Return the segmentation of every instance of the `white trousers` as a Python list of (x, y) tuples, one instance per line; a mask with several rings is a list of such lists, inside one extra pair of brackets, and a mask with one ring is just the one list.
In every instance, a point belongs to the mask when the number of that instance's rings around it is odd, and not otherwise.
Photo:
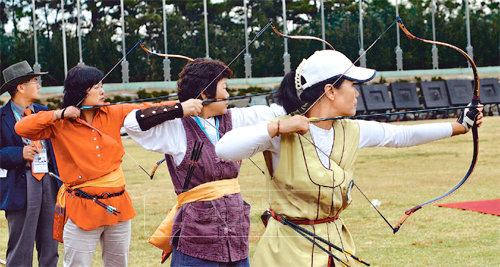
[(127, 266), (128, 262), (129, 249), (131, 237), (131, 220), (120, 222), (116, 225), (102, 226), (96, 229), (87, 231), (81, 228), (68, 219), (64, 227), (63, 235), (64, 247), (64, 267), (90, 267), (99, 239), (101, 243), (103, 263), (105, 267), (123, 267)]

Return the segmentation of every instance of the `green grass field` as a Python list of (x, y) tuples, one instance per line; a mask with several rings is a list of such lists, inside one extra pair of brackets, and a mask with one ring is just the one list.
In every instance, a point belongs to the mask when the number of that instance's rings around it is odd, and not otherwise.
[[(353, 190), (353, 203), (341, 216), (354, 236), (358, 255), (374, 266), (500, 266), (500, 217), (473, 212), (439, 207), (431, 205), (425, 207), (411, 216), (395, 236), (392, 231), (358, 191)], [(420, 146), (400, 149), (373, 148), (361, 150), (357, 162), (356, 182), (368, 197), (382, 201), (380, 210), (391, 223), (395, 224), (407, 209), (445, 193), (461, 180), (469, 167), (472, 156), (472, 136), (468, 134)], [(163, 219), (176, 199), (165, 164), (160, 166), (153, 181), (125, 154), (123, 165), (127, 181), (127, 188), (133, 200), (137, 215), (132, 224), (132, 238), (129, 261), (130, 266), (159, 266), (161, 251), (147, 242), (149, 236)], [(500, 117), (487, 117), (479, 133), (479, 160), (472, 177), (458, 190), (440, 203), (500, 198)], [(252, 254), (264, 229), (259, 216), (267, 207), (267, 194), (264, 177), (250, 161), (244, 159), (239, 178), (243, 196), (252, 206), (252, 223), (250, 241)], [(124, 139), (125, 150), (147, 170), (151, 170), (162, 155), (143, 150), (130, 139)], [(5, 259), (8, 231), (5, 217), (0, 218), (0, 257)], [(99, 250), (94, 257), (93, 266), (102, 266)], [(265, 165), (259, 154), (254, 160), (262, 169)], [(63, 248), (60, 244), (60, 266), (62, 266)]]

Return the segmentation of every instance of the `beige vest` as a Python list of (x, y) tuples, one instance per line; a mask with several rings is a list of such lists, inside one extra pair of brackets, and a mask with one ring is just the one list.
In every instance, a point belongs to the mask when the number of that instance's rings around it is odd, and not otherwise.
[[(314, 141), (309, 132), (303, 137), (297, 134), (286, 136), (281, 136), (281, 146), (279, 162), (273, 177), (268, 176), (269, 182), (269, 196), (270, 206), (275, 212), (284, 214), (287, 218), (317, 220), (336, 216), (349, 205), (347, 197), (347, 191), (349, 184), (353, 178), (353, 165), (355, 161), (359, 144), (359, 125), (353, 120), (338, 120), (333, 123), (334, 131), (334, 143), (330, 158), (330, 166), (323, 166), (318, 157), (318, 153), (313, 145), (304, 138)], [(275, 220), (271, 219), (253, 257), (252, 266), (327, 266), (329, 256), (296, 232), (288, 226), (283, 225)], [(330, 241), (336, 245), (354, 253), (354, 243), (349, 232), (341, 219), (331, 222), (313, 225), (300, 225), (305, 228)], [(355, 262), (341, 253), (333, 253), (339, 258), (349, 262), (352, 266), (356, 266)], [(342, 266), (340, 262), (336, 262), (336, 266)], [(328, 249), (326, 245), (322, 245)]]

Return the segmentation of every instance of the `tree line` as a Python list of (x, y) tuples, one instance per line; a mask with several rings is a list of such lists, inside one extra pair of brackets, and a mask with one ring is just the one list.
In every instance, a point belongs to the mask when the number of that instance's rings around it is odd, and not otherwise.
[[(84, 63), (98, 68), (106, 72), (122, 57), (120, 11), (120, 1), (80, 0), (82, 11), (82, 50)], [(10, 0), (0, 2), (0, 70), (25, 58), (33, 65), (35, 59), (32, 20), (32, 1)], [(205, 40), (203, 0), (166, 0), (168, 53), (196, 57), (205, 57)], [(243, 0), (208, 1), (208, 32), (210, 57), (228, 63), (245, 45)], [(44, 85), (62, 85), (64, 78), (62, 39), (62, 14), (60, 0), (36, 0), (38, 62), (49, 74), (44, 80)], [(500, 42), (499, 38), (500, 10), (498, 0), (469, 0), (472, 45), (474, 49), (474, 60), (478, 66), (500, 66)], [(164, 52), (162, 0), (124, 0), (125, 12), (125, 26), (127, 50), (140, 40), (149, 48), (160, 53)], [(347, 0), (324, 1), (324, 8), (326, 40), (353, 60), (357, 58), (360, 49), (359, 16), (359, 1)], [(466, 9), (465, 2), (461, 0), (441, 0), (436, 2), (435, 19), (437, 40), (453, 44), (465, 50), (467, 43), (465, 15)], [(252, 59), (252, 77), (283, 76), (284, 40), (269, 29), (248, 49)], [(288, 29), (290, 35), (308, 35), (322, 37), (320, 0), (286, 0)], [(365, 50), (394, 20), (396, 7), (390, 0), (364, 0), (363, 4), (364, 46)], [(432, 0), (401, 0), (398, 11), (408, 29), (415, 35), (432, 40)], [(247, 0), (249, 33), (250, 39), (271, 20), (283, 30), (282, 1), (267, 1)], [(128, 57), (130, 82), (163, 80), (163, 58), (147, 54), (138, 47)], [(367, 54), (367, 66), (379, 70), (395, 70), (396, 27), (392, 27)], [(407, 39), (401, 31), (400, 46), (403, 51), (404, 69), (432, 69), (431, 45)], [(64, 6), (68, 63), (69, 68), (76, 65), (79, 60), (77, 29), (77, 0), (66, 0)], [(287, 43), (293, 70), (303, 58), (322, 48), (322, 42), (290, 39)], [(468, 67), (465, 59), (454, 50), (438, 46), (440, 68)], [(171, 58), (171, 72), (173, 81), (187, 61)], [(237, 77), (245, 77), (244, 61), (242, 56), (231, 67)], [(106, 78), (105, 82), (121, 82), (121, 72), (119, 67)]]

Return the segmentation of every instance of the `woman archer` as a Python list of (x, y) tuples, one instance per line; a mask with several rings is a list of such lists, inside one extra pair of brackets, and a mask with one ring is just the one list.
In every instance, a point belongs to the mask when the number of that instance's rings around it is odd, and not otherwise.
[[(165, 154), (169, 171), (178, 199), (177, 203), (149, 241), (164, 251), (163, 261), (172, 253), (171, 266), (248, 266), (250, 219), (250, 206), (242, 199), (237, 178), (241, 163), (221, 160), (215, 154), (215, 145), (224, 134), (232, 129), (250, 125), (286, 114), (283, 108), (277, 105), (227, 109), (228, 100), (216, 101), (229, 97), (227, 90), (227, 80), (232, 77), (232, 71), (223, 63), (217, 60), (198, 58), (186, 65), (179, 75), (178, 86), (178, 96), (180, 100), (197, 99), (210, 100), (209, 104), (204, 105), (198, 117), (188, 117), (166, 121), (158, 108), (151, 108), (134, 112), (128, 115), (125, 121), (125, 127), (130, 137), (145, 149)], [(201, 156), (197, 162), (192, 161), (197, 145), (202, 142)], [(197, 166), (190, 177), (189, 170), (194, 163)]]
[[(349, 231), (339, 215), (350, 203), (350, 189), (352, 185), (355, 160), (359, 149), (378, 146), (397, 147), (405, 147), (422, 144), (467, 132), (477, 119), (478, 127), (482, 122), (482, 112), (474, 108), (467, 109), (456, 123), (432, 123), (409, 126), (399, 126), (370, 121), (342, 119), (312, 122), (312, 118), (329, 118), (355, 115), (358, 93), (353, 84), (370, 81), (375, 75), (375, 70), (354, 66), (350, 60), (340, 52), (332, 50), (325, 50), (316, 52), (300, 64), (296, 71), (286, 74), (277, 93), (278, 103), (283, 105), (288, 114), (299, 111), (306, 115), (284, 116), (274, 120), (232, 130), (223, 137), (216, 146), (217, 155), (223, 159), (236, 161), (250, 157), (259, 152), (263, 152), (270, 174), (267, 178), (270, 182), (270, 206), (274, 219), (270, 219), (252, 260), (252, 266), (341, 266), (358, 264), (354, 259), (355, 246)], [(335, 252), (331, 246), (323, 251), (311, 242), (316, 242), (320, 237), (338, 247)], [(315, 234), (315, 239), (307, 240), (296, 232), (298, 227)]]
[[(176, 102), (153, 104), (130, 104), (104, 105), (104, 91), (102, 85), (103, 73), (96, 68), (87, 66), (76, 66), (70, 70), (64, 83), (63, 109), (39, 112), (25, 117), (15, 125), (16, 132), (21, 136), (35, 140), (51, 138), (61, 178), (63, 183), (58, 194), (58, 205), (65, 208), (65, 213), (61, 219), (60, 232), (54, 226), (54, 236), (64, 243), (64, 266), (90, 266), (98, 242), (101, 241), (103, 266), (127, 266), (131, 233), (131, 219), (136, 216), (130, 197), (125, 189), (125, 180), (121, 165), (124, 150), (121, 140), (120, 129), (127, 114), (132, 110), (160, 105), (165, 109), (164, 115), (173, 118), (198, 114), (201, 104), (194, 101), (174, 104)], [(96, 204), (101, 202), (103, 206), (116, 208), (114, 212), (108, 212)], [(79, 105), (99, 107), (80, 110)]]

